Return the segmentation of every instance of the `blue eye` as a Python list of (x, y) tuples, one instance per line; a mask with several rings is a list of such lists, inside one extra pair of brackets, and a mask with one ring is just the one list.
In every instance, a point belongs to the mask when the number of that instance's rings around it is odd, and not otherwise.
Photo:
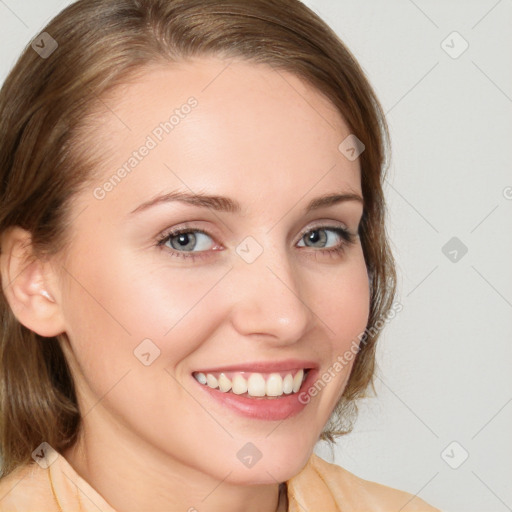
[[(318, 257), (318, 254), (325, 255), (335, 258), (339, 258), (344, 255), (346, 249), (355, 244), (357, 240), (358, 236), (345, 229), (338, 226), (319, 226), (308, 231), (302, 236), (301, 241), (305, 239), (309, 242), (322, 244), (322, 248), (312, 252), (315, 257)], [(330, 240), (328, 239), (337, 238), (320, 234), (327, 232), (334, 232), (341, 241), (340, 241), (330, 248), (324, 248), (324, 244)]]
[[(191, 231), (184, 231), (168, 235), (167, 240), (169, 241), (172, 248), (177, 250), (192, 251), (194, 247), (198, 246), (205, 246), (204, 242), (204, 238), (209, 237), (206, 233), (198, 230)], [(201, 250), (205, 250), (205, 248), (200, 249)]]
[(209, 234), (202, 230), (199, 229), (183, 228), (167, 232), (158, 242), (158, 246), (167, 246), (171, 251), (171, 255), (184, 258), (191, 258), (204, 257), (203, 254), (192, 253), (192, 250), (198, 246), (200, 246), (200, 250), (195, 252), (203, 253), (207, 253), (207, 247), (205, 248), (205, 242), (204, 238), (212, 238)]
[[(210, 256), (210, 252), (207, 247), (212, 244), (207, 239), (213, 240), (212, 236), (200, 229), (194, 229), (187, 227), (166, 232), (158, 241), (156, 245), (166, 247), (172, 256), (195, 260), (197, 258), (204, 258)], [(309, 243), (322, 245), (313, 253), (320, 253), (335, 257), (341, 255), (348, 246), (352, 245), (356, 242), (357, 236), (345, 229), (338, 226), (322, 226), (306, 231), (302, 236), (300, 241), (307, 240)], [(334, 246), (330, 248), (324, 248), (324, 244), (328, 244), (334, 242)], [(335, 235), (328, 236), (324, 233), (334, 233)], [(306, 247), (304, 244), (298, 247)], [(315, 246), (306, 246), (315, 248)]]
[[(336, 234), (338, 238), (342, 238), (345, 242), (349, 243), (352, 242), (353, 236), (351, 233), (344, 229), (339, 227), (332, 227), (324, 226), (308, 231), (301, 239), (301, 241), (305, 239), (309, 242), (316, 243), (320, 242), (322, 244), (328, 242), (329, 240), (336, 239), (336, 237), (325, 235), (317, 235), (320, 233), (326, 233), (330, 232)], [(335, 245), (338, 246), (339, 242)]]

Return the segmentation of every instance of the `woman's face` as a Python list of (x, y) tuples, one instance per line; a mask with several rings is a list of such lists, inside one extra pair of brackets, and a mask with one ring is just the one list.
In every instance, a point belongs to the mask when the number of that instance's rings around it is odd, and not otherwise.
[[(369, 310), (368, 276), (357, 230), (364, 206), (354, 195), (361, 196), (359, 160), (347, 159), (337, 147), (351, 132), (337, 111), (320, 93), (289, 73), (261, 65), (202, 58), (186, 64), (155, 67), (117, 93), (94, 133), (95, 148), (106, 156), (98, 181), (74, 200), (72, 240), (61, 261), (59, 299), (70, 345), (65, 347), (75, 379), (84, 422), (85, 438), (125, 454), (127, 460), (158, 458), (164, 463), (182, 464), (213, 477), (239, 483), (272, 483), (290, 478), (304, 466), (349, 377), (352, 362), (343, 357), (366, 326)], [(289, 392), (297, 372), (312, 367), (298, 393)], [(308, 209), (312, 201), (325, 196), (349, 194), (347, 198)], [(252, 395), (268, 392), (282, 397), (248, 397), (244, 387), (247, 378)], [(210, 389), (199, 372), (213, 385), (216, 378), (231, 391)], [(221, 196), (228, 199), (177, 200), (186, 196)], [(351, 245), (337, 229), (349, 231), (355, 238)]]

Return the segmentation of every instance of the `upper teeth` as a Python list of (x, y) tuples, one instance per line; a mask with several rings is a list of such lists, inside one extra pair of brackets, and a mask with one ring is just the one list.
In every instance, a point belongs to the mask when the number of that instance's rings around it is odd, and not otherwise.
[(232, 392), (236, 394), (248, 393), (249, 396), (259, 397), (266, 396), (276, 397), (285, 394), (295, 393), (299, 390), (304, 379), (305, 373), (303, 369), (299, 369), (293, 376), (293, 372), (275, 373), (265, 374), (253, 372), (247, 379), (242, 375), (247, 372), (229, 372), (229, 378), (226, 372), (215, 375), (211, 373), (206, 373), (198, 372), (193, 374), (198, 382), (214, 389), (218, 388), (223, 392)]

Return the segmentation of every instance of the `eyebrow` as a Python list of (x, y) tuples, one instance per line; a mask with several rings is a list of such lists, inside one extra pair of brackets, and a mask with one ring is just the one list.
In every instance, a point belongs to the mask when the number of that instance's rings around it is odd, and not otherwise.
[[(172, 202), (180, 202), (200, 207), (209, 208), (220, 212), (239, 213), (242, 209), (241, 204), (237, 201), (228, 197), (216, 195), (208, 195), (200, 193), (196, 194), (178, 191), (174, 191), (169, 193), (158, 196), (148, 201), (143, 203), (133, 210), (130, 215), (143, 211), (160, 204)], [(353, 193), (331, 193), (312, 199), (304, 209), (305, 213), (349, 201), (356, 201), (364, 205), (364, 200), (360, 195)]]

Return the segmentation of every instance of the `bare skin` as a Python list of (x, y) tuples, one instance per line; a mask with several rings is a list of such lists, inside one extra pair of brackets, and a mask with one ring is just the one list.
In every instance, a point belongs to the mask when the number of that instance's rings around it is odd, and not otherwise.
[[(72, 369), (83, 416), (83, 433), (78, 444), (64, 454), (74, 468), (118, 511), (275, 512), (278, 501), (278, 485), (302, 470), (348, 379), (352, 363), (345, 365), (299, 414), (282, 421), (252, 420), (213, 401), (191, 375), (198, 369), (255, 361), (272, 361), (296, 358), (316, 361), (322, 375), (366, 327), (369, 310), (368, 275), (357, 230), (364, 209), (358, 200), (348, 200), (304, 214), (304, 208), (314, 198), (333, 193), (362, 195), (359, 162), (347, 160), (337, 147), (351, 132), (338, 112), (320, 93), (291, 74), (262, 65), (211, 59), (157, 66), (119, 92), (108, 104), (115, 113), (105, 114), (94, 133), (98, 145), (108, 156), (97, 184), (81, 193), (73, 203), (73, 239), (65, 251), (17, 283), (33, 293), (45, 287), (52, 299), (39, 296), (19, 305), (15, 288), (8, 297), (21, 322), (48, 337), (63, 333), (62, 344)], [(198, 102), (118, 184), (103, 186), (171, 113), (192, 97)], [(225, 196), (240, 202), (241, 212), (218, 211), (178, 202), (163, 202), (135, 213), (130, 212), (155, 197), (175, 190)], [(185, 254), (202, 255), (195, 259), (178, 257), (178, 243), (157, 245), (160, 234), (185, 226), (196, 235), (196, 246)], [(262, 459), (250, 469), (241, 464), (236, 453), (249, 441), (261, 451)], [(134, 349), (148, 338), (161, 352), (148, 367), (134, 356)], [(250, 235), (263, 250), (256, 260), (248, 264), (235, 250)], [(327, 226), (341, 227), (356, 235), (354, 244), (349, 244)], [(16, 230), (3, 243), (11, 254), (24, 234)], [(326, 241), (311, 243), (306, 235), (315, 231)], [(331, 250), (345, 243), (341, 254)]]

